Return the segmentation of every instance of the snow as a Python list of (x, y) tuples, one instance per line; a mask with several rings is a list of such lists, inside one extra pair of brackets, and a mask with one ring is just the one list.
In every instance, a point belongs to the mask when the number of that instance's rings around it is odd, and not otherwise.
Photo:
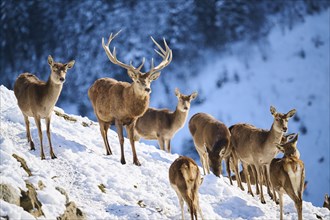
[[(110, 129), (108, 135), (113, 154), (107, 157), (97, 123), (91, 121), (85, 117), (70, 115), (75, 118), (75, 122), (65, 120), (54, 113), (52, 116), (51, 129), (54, 150), (58, 159), (52, 160), (49, 156), (48, 148), (45, 146), (46, 160), (40, 160), (40, 145), (36, 127), (32, 119), (30, 120), (32, 137), (36, 146), (36, 151), (30, 151), (25, 134), (25, 126), (13, 92), (0, 85), (1, 101), (0, 156), (1, 183), (8, 183), (17, 188), (24, 188), (24, 181), (28, 179), (35, 187), (45, 215), (37, 219), (55, 219), (65, 211), (65, 197), (54, 188), (61, 187), (66, 191), (70, 200), (74, 201), (82, 211), (86, 214), (88, 219), (179, 219), (181, 214), (177, 197), (168, 180), (168, 171), (170, 164), (179, 156), (175, 154), (169, 154), (159, 150), (155, 147), (140, 143), (136, 143), (137, 153), (142, 166), (138, 167), (132, 164), (132, 156), (129, 141), (125, 139), (126, 166), (120, 163), (120, 149), (117, 134)], [(213, 175), (206, 175), (200, 190), (200, 203), (205, 219), (271, 219), (279, 217), (279, 207), (266, 196), (266, 205), (261, 204), (258, 197), (253, 197), (242, 191), (236, 185), (231, 186), (227, 178), (223, 177), (218, 178)], [(34, 218), (20, 207), (1, 201), (0, 211), (2, 216), (8, 215), (10, 219), (29, 219)], [(303, 202), (303, 215), (305, 219), (317, 219), (316, 214), (325, 218), (330, 218), (330, 211), (324, 208), (315, 207), (309, 202)], [(285, 219), (292, 219), (297, 218), (294, 203), (285, 195), (284, 200)], [(14, 158), (9, 156), (14, 153), (25, 159), (33, 175), (29, 177)], [(101, 191), (99, 187), (102, 183), (105, 188), (105, 192)], [(37, 187), (40, 180), (46, 187)], [(189, 219), (188, 212), (185, 207), (185, 217)], [(44, 145), (48, 146), (47, 139), (44, 137)], [(55, 108), (59, 112), (64, 113), (63, 109)], [(83, 126), (83, 122), (90, 126)]]

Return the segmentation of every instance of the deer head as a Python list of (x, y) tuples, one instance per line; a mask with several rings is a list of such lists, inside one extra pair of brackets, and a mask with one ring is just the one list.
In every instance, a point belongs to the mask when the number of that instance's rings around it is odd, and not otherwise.
[(181, 93), (180, 92), (178, 88), (175, 89), (175, 94), (178, 99), (178, 107), (177, 107), (179, 111), (184, 112), (188, 111), (190, 108), (191, 101), (195, 99), (196, 98), (198, 93), (197, 92), (193, 92), (191, 95), (185, 95)]
[(296, 110), (294, 109), (290, 110), (289, 112), (285, 114), (281, 113), (278, 113), (275, 108), (276, 107), (271, 106), (270, 108), (271, 114), (272, 114), (274, 118), (274, 122), (273, 125), (275, 130), (279, 132), (283, 132), (283, 133), (287, 132), (288, 128), (288, 121), (296, 112)]
[(157, 54), (161, 56), (163, 59), (155, 68), (154, 65), (153, 58), (151, 62), (151, 67), (149, 71), (145, 73), (142, 73), (141, 70), (145, 62), (145, 58), (143, 58), (141, 65), (137, 68), (133, 66), (132, 62), (131, 60), (130, 65), (125, 64), (118, 60), (116, 56), (116, 50), (115, 46), (112, 53), (109, 48), (111, 41), (122, 31), (120, 31), (114, 35), (111, 32), (111, 34), (106, 45), (104, 42), (104, 38), (102, 38), (102, 45), (110, 61), (115, 64), (118, 65), (127, 70), (128, 75), (133, 81), (133, 86), (136, 92), (142, 95), (149, 95), (151, 92), (150, 84), (160, 76), (160, 71), (168, 65), (172, 60), (172, 50), (168, 46), (164, 38), (165, 50), (151, 37), (151, 39), (156, 45), (160, 51), (155, 50)]
[(51, 73), (50, 78), (51, 76), (51, 81), (55, 83), (56, 84), (63, 84), (65, 81), (66, 74), (68, 69), (70, 69), (74, 66), (75, 62), (74, 60), (71, 61), (65, 64), (54, 62), (54, 61), (51, 55), (49, 55), (48, 58), (48, 64), (49, 64), (51, 69)]
[(300, 156), (300, 154), (297, 148), (297, 146), (298, 134), (295, 134), (292, 138), (285, 143), (283, 144), (277, 144), (276, 142), (276, 147), (287, 156), (295, 156), (299, 158)]

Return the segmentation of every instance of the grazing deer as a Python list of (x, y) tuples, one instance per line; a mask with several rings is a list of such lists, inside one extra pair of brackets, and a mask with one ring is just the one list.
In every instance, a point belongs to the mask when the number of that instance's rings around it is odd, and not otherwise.
[(270, 178), (273, 189), (273, 194), (276, 202), (276, 191), (279, 195), (280, 211), (280, 219), (283, 220), (283, 193), (288, 194), (290, 198), (294, 201), (297, 211), (298, 215), (298, 220), (302, 220), (302, 196), (304, 188), (304, 182), (305, 174), (304, 163), (298, 157), (296, 143), (297, 145), (298, 134), (291, 140), (285, 144), (276, 144), (276, 147), (281, 150), (284, 154), (283, 158), (276, 158), (271, 161), (270, 166)]
[(95, 81), (88, 91), (88, 95), (99, 123), (102, 136), (106, 150), (107, 156), (112, 154), (109, 143), (108, 144), (107, 132), (111, 124), (115, 123), (121, 148), (121, 163), (125, 165), (124, 146), (123, 127), (125, 125), (132, 149), (134, 164), (139, 166), (141, 165), (137, 157), (134, 142), (134, 128), (137, 118), (143, 115), (149, 106), (150, 92), (151, 94), (150, 84), (160, 76), (160, 71), (168, 65), (169, 65), (172, 59), (172, 52), (164, 38), (165, 50), (151, 37), (152, 41), (156, 44), (160, 51), (154, 50), (164, 59), (155, 68), (152, 59), (150, 72), (144, 73), (140, 72), (145, 60), (144, 58), (140, 67), (135, 68), (132, 64), (128, 65), (123, 63), (116, 58), (116, 49), (114, 48), (113, 52), (110, 51), (109, 46), (111, 42), (119, 33), (119, 32), (113, 36), (111, 33), (107, 44), (104, 43), (104, 39), (102, 37), (102, 45), (110, 61), (115, 64), (127, 70), (128, 76), (134, 81), (131, 83), (123, 82), (110, 78), (102, 78)]
[(196, 163), (190, 157), (181, 156), (175, 160), (171, 165), (169, 169), (169, 177), (170, 183), (172, 187), (175, 191), (178, 197), (181, 209), (181, 215), (184, 220), (184, 201), (186, 202), (189, 208), (191, 219), (197, 219), (197, 211), (203, 220), (203, 215), (199, 203), (199, 197), (198, 190), (202, 182), (200, 172), (198, 167)]
[(204, 175), (210, 173), (210, 167), (215, 176), (220, 176), (222, 169), (222, 165), (221, 167), (222, 160), (230, 154), (229, 150), (230, 138), (230, 133), (227, 127), (221, 122), (216, 119), (210, 115), (205, 113), (198, 113), (193, 115), (189, 122), (189, 129), (194, 141), (195, 146), (200, 158), (203, 167)]
[(328, 194), (325, 194), (325, 196), (323, 206), (324, 207), (330, 210), (330, 200)]
[[(263, 174), (264, 166), (267, 166), (265, 174), (269, 176), (269, 165), (271, 161), (277, 154), (278, 150), (275, 144), (281, 142), (283, 135), (288, 129), (288, 120), (295, 114), (296, 110), (294, 109), (290, 110), (287, 114), (278, 113), (275, 108), (271, 105), (270, 110), (274, 118), (274, 120), (270, 130), (266, 130), (260, 129), (248, 124), (237, 124), (230, 127), (229, 129), (231, 133), (231, 150), (236, 157), (242, 162), (243, 167), (245, 171), (245, 177), (247, 177), (248, 192), (253, 196), (253, 193), (251, 188), (250, 177), (249, 173), (247, 171), (247, 166), (251, 165), (255, 166), (257, 175), (256, 176), (256, 183), (263, 183)], [(241, 181), (239, 176), (238, 169), (238, 163), (236, 163), (234, 167), (235, 174), (239, 182)], [(266, 203), (265, 202), (263, 194), (263, 189), (264, 188), (260, 187), (260, 199), (262, 203)]]
[(190, 104), (197, 96), (197, 92), (192, 93), (191, 95), (187, 95), (181, 94), (177, 87), (174, 92), (178, 99), (178, 104), (175, 111), (173, 113), (167, 109), (160, 109), (149, 108), (144, 114), (144, 115), (137, 119), (135, 127), (136, 135), (135, 140), (138, 141), (142, 137), (149, 140), (158, 140), (159, 145), (161, 150), (165, 150), (170, 153), (171, 149), (170, 142), (174, 135), (183, 127), (187, 117), (190, 108)]
[(53, 151), (51, 140), (50, 129), (50, 123), (52, 112), (61, 92), (66, 75), (68, 69), (70, 69), (74, 66), (75, 60), (71, 61), (65, 64), (54, 62), (53, 58), (49, 54), (48, 59), (48, 64), (50, 65), (51, 73), (47, 82), (42, 81), (38, 79), (35, 75), (28, 73), (24, 73), (20, 75), (15, 82), (14, 87), (14, 92), (18, 102), (18, 105), (23, 114), (25, 122), (28, 142), (30, 143), (30, 149), (35, 150), (34, 144), (32, 140), (30, 130), (29, 121), (28, 117), (34, 117), (35, 122), (37, 127), (40, 141), (41, 151), (41, 160), (45, 159), (45, 155), (43, 150), (43, 146), (41, 124), (41, 119), (45, 119), (47, 131), (47, 135), (50, 147), (50, 154), (52, 159), (55, 159), (56, 157)]

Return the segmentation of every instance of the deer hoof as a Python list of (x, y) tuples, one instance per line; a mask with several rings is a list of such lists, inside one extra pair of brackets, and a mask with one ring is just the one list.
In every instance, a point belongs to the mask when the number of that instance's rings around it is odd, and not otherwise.
[(111, 151), (107, 151), (106, 155), (112, 155), (112, 152)]
[(263, 204), (266, 204), (265, 200), (261, 200), (262, 205)]
[(51, 157), (51, 159), (57, 159), (57, 157), (53, 154)]
[(141, 163), (137, 160), (133, 162), (135, 163), (134, 164), (137, 166), (141, 166)]
[(121, 163), (122, 165), (126, 164), (126, 163), (125, 159), (121, 159)]
[(33, 141), (31, 141), (30, 144), (30, 150), (35, 150), (35, 149)]
[(45, 160), (45, 156), (43, 154), (41, 157), (41, 160)]
[(254, 195), (252, 191), (249, 191), (248, 194), (250, 194), (253, 198), (254, 196)]

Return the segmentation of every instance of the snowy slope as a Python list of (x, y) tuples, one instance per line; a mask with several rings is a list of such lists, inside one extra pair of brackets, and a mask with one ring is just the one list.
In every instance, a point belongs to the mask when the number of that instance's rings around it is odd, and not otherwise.
[[(295, 26), (292, 30), (282, 29), (278, 26), (274, 28), (266, 39), (267, 43), (258, 47), (254, 44), (242, 43), (235, 46), (230, 53), (205, 55), (210, 58), (198, 76), (189, 79), (189, 91), (198, 90), (200, 99), (205, 100), (200, 106), (193, 103), (188, 119), (194, 114), (201, 111), (209, 113), (229, 126), (236, 123), (244, 122), (249, 123), (261, 128), (270, 129), (273, 118), (270, 113), (270, 105), (274, 105), (279, 112), (287, 112), (294, 107), (297, 111), (296, 117), (290, 119), (288, 127), (290, 132), (296, 132), (300, 134), (298, 145), (302, 159), (306, 165), (306, 177), (308, 184), (305, 199), (318, 206), (322, 206), (325, 193), (329, 193), (330, 187), (330, 160), (329, 143), (330, 129), (329, 117), (330, 113), (329, 90), (329, 63), (330, 57), (329, 32), (329, 19), (330, 9), (320, 14), (307, 17), (304, 23)], [(187, 124), (172, 140), (174, 151), (186, 153), (184, 144), (191, 138)]]
[[(47, 186), (43, 189), (37, 189), (38, 197), (41, 202), (45, 217), (39, 219), (54, 219), (64, 212), (64, 196), (54, 189), (58, 185), (66, 190), (71, 200), (75, 201), (89, 219), (176, 219), (180, 218), (179, 204), (175, 193), (169, 185), (168, 176), (168, 168), (178, 155), (170, 155), (157, 149), (153, 146), (137, 143), (137, 153), (142, 166), (138, 167), (132, 164), (132, 157), (129, 142), (125, 140), (127, 164), (122, 166), (119, 161), (120, 151), (116, 133), (110, 130), (108, 135), (113, 152), (113, 156), (105, 156), (105, 152), (97, 123), (91, 121), (87, 118), (73, 116), (78, 121), (72, 122), (53, 114), (51, 127), (54, 149), (58, 159), (51, 160), (49, 156), (48, 147), (46, 147), (46, 160), (40, 161), (39, 141), (36, 126), (31, 120), (32, 137), (36, 145), (36, 151), (29, 151), (25, 133), (25, 125), (13, 93), (4, 86), (0, 86), (1, 99), (0, 150), (1, 161), (0, 166), (1, 176), (0, 183), (8, 183), (16, 187), (25, 188), (23, 180), (28, 180), (36, 186), (40, 180)], [(217, 178), (213, 175), (207, 175), (200, 189), (200, 202), (205, 219), (273, 219), (279, 217), (279, 208), (266, 196), (267, 205), (262, 205), (257, 197), (253, 198), (240, 190), (235, 186), (230, 186), (229, 182), (225, 177)], [(22, 209), (1, 200), (1, 216), (7, 215), (12, 219), (24, 219), (32, 217)], [(303, 214), (306, 219), (316, 219), (316, 214), (325, 218), (330, 218), (330, 213), (328, 209), (315, 207), (309, 202), (304, 202)], [(293, 202), (285, 196), (285, 219), (293, 219), (297, 218)], [(32, 171), (32, 176), (28, 177), (15, 159), (11, 156), (14, 152), (26, 160), (28, 165)], [(104, 193), (97, 187), (102, 183), (106, 188)], [(82, 125), (83, 122), (90, 125), (86, 127)], [(44, 140), (45, 146), (48, 146), (48, 141)], [(57, 111), (64, 112), (57, 107)], [(189, 218), (187, 211), (185, 218)]]

